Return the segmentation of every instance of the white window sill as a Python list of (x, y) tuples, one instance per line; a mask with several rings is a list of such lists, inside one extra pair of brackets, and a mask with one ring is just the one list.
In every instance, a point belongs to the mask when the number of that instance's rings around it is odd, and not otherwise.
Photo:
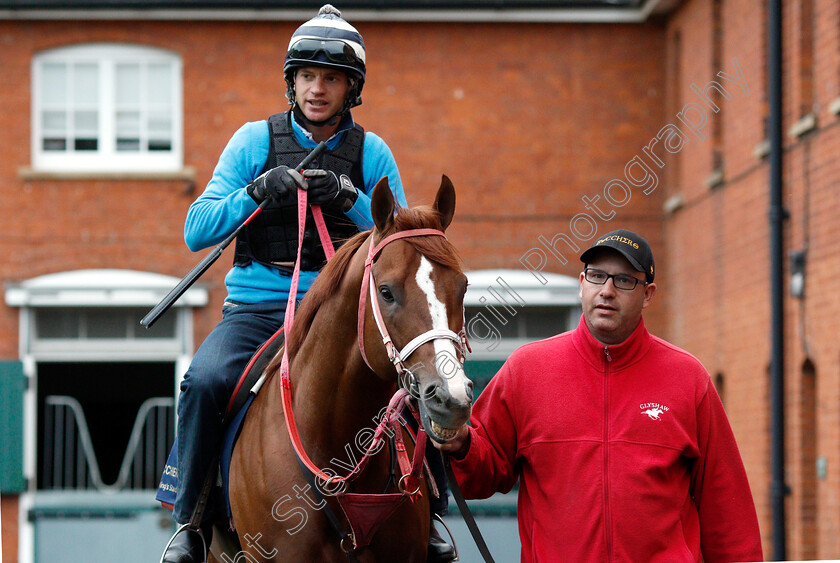
[(18, 172), (19, 179), (26, 181), (53, 180), (132, 180), (179, 181), (196, 182), (196, 169), (191, 166), (186, 166), (179, 170), (171, 171), (151, 171), (147, 172), (133, 171), (126, 172), (112, 171), (56, 171), (36, 170), (30, 167), (19, 167)]

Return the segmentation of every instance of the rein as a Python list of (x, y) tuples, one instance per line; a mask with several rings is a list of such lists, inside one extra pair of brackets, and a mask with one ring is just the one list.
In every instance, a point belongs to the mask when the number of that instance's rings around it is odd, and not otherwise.
[[(412, 405), (409, 388), (417, 385), (416, 378), (404, 364), (408, 357), (423, 344), (439, 339), (451, 340), (460, 346), (462, 364), (464, 351), (470, 349), (466, 334), (465, 322), (459, 334), (448, 329), (431, 329), (414, 338), (400, 350), (396, 349), (383, 319), (378, 300), (372, 266), (377, 257), (388, 244), (401, 239), (424, 236), (446, 236), (441, 230), (425, 228), (402, 231), (386, 237), (374, 246), (371, 234), (360, 292), (357, 328), (360, 352), (366, 365), (373, 371), (365, 351), (364, 336), (367, 298), (369, 293), (372, 312), (390, 361), (396, 367), (399, 385), (375, 431), (367, 450), (353, 469), (345, 476), (332, 475), (317, 466), (305, 452), (293, 412), (288, 347), (284, 347), (281, 369), (281, 394), (287, 431), (301, 469), (315, 492), (336, 497), (350, 524), (351, 532), (346, 532), (327, 503), (325, 510), (328, 519), (340, 538), (340, 546), (350, 561), (355, 561), (354, 551), (368, 545), (378, 526), (408, 498), (414, 501), (420, 492), (427, 436), (416, 408)], [(398, 493), (364, 494), (346, 492), (348, 483), (357, 477), (389, 436), (402, 474), (397, 484)], [(307, 202), (307, 192), (298, 188), (298, 250), (284, 320), (285, 333), (290, 335), (296, 306)], [(401, 412), (407, 408), (418, 422), (413, 459), (410, 460), (402, 437)], [(319, 206), (312, 206), (313, 215), (327, 260), (332, 258), (334, 250)], [(404, 385), (403, 376), (407, 372), (412, 380), (411, 385)], [(487, 552), (479, 548), (487, 561), (493, 561)], [(462, 513), (470, 509), (463, 506)], [(323, 486), (318, 488), (317, 479)], [(434, 495), (437, 488), (432, 484)]]
[[(401, 436), (401, 432), (398, 420), (401, 407), (407, 403), (408, 393), (398, 391), (391, 400), (388, 411), (390, 415), (384, 417), (377, 426), (372, 441), (359, 462), (346, 476), (331, 475), (319, 467), (309, 458), (302, 444), (293, 411), (291, 385), (288, 354), (288, 348), (285, 346), (281, 366), (281, 393), (286, 424), (291, 442), (298, 457), (304, 466), (327, 487), (334, 486), (335, 490), (326, 490), (326, 494), (337, 495), (346, 493), (347, 483), (360, 474), (373, 454), (377, 452), (384, 434), (389, 431)], [(285, 315), (284, 326), (287, 335), (291, 332), (297, 295), (306, 211), (307, 194), (305, 190), (298, 188), (298, 250)], [(399, 487), (404, 494), (416, 495), (419, 491), (419, 479), (423, 464), (423, 455), (415, 455), (410, 464), (404, 446), (397, 451), (403, 473)], [(312, 206), (313, 214), (328, 261), (333, 256), (334, 252), (319, 206)], [(430, 229), (419, 229), (410, 231), (404, 231), (391, 236), (380, 242), (377, 253), (387, 244), (400, 238), (433, 234), (444, 236), (441, 231)], [(365, 278), (370, 277), (370, 263), (373, 259), (369, 256), (365, 270)], [(434, 338), (439, 331), (430, 331), (423, 335), (436, 334), (415, 345), (414, 349), (422, 343)], [(422, 438), (425, 443), (425, 432), (421, 426), (418, 435), (418, 444)], [(362, 295), (366, 293), (363, 282)], [(386, 345), (390, 344), (390, 337)]]

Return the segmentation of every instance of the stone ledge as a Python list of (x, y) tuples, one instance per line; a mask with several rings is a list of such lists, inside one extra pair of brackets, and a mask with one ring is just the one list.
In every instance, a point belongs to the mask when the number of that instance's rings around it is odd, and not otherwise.
[(684, 199), (682, 195), (678, 193), (667, 198), (663, 204), (663, 211), (667, 214), (673, 214), (682, 207), (684, 203)]
[(795, 123), (791, 126), (788, 132), (788, 135), (793, 138), (798, 138), (817, 128), (817, 121), (815, 113), (810, 113), (803, 116)]
[(709, 189), (713, 189), (718, 187), (722, 185), (724, 181), (724, 174), (723, 169), (717, 168), (708, 175), (704, 181), (704, 183)]

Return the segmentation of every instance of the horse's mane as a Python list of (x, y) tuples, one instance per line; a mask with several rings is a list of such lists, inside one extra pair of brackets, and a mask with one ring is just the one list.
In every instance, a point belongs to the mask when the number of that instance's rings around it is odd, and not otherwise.
[[(289, 358), (293, 358), (310, 329), (315, 315), (325, 301), (336, 293), (354, 254), (370, 235), (370, 231), (365, 231), (350, 238), (337, 251), (318, 276), (296, 311), (293, 327), (287, 338)], [(462, 270), (462, 261), (455, 248), (446, 238), (437, 236), (425, 236), (404, 239), (426, 258), (445, 267), (458, 270)], [(407, 208), (397, 206), (393, 227), (383, 234), (388, 235), (405, 230), (426, 228), (441, 229), (440, 214), (430, 206)]]

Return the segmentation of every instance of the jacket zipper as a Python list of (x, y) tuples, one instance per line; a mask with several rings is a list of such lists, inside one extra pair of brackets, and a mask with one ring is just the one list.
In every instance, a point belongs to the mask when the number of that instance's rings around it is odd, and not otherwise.
[(604, 348), (605, 361), (604, 382), (604, 403), (605, 407), (604, 432), (604, 465), (603, 470), (604, 474), (603, 478), (604, 488), (604, 520), (606, 541), (607, 557), (608, 562), (612, 560), (611, 532), (609, 502), (609, 400), (609, 367), (612, 360), (609, 349), (606, 345)]

